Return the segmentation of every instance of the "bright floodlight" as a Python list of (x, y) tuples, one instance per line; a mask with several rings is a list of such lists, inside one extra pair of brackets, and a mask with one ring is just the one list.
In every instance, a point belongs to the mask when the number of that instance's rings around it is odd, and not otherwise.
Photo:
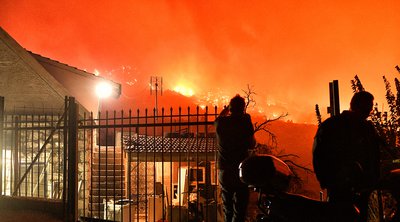
[(112, 87), (109, 83), (105, 82), (103, 82), (99, 83), (96, 87), (96, 93), (99, 98), (105, 98), (109, 97), (112, 93)]

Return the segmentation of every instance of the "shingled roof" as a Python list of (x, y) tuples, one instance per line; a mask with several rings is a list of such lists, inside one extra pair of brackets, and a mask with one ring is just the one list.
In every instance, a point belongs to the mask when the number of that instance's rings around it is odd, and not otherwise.
[(189, 161), (187, 160), (193, 161), (197, 160), (201, 161), (208, 160), (210, 161), (215, 160), (217, 149), (215, 136), (208, 135), (208, 136), (178, 137), (149, 136), (145, 135), (137, 135), (130, 137), (124, 137), (125, 150), (131, 153), (132, 160), (133, 159), (152, 161)]

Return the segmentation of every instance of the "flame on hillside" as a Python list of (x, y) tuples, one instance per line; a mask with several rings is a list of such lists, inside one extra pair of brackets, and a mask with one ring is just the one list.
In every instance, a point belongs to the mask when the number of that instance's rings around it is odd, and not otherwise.
[(175, 86), (173, 90), (174, 91), (185, 96), (190, 97), (194, 95), (195, 94), (194, 90), (188, 87), (181, 85), (177, 85), (179, 86)]
[[(224, 89), (218, 88), (201, 91), (195, 91), (195, 84), (191, 84), (191, 82), (180, 79), (181, 80), (176, 80), (172, 83), (167, 81), (164, 85), (165, 89), (172, 91), (189, 98), (192, 100), (193, 104), (198, 105), (200, 109), (204, 110), (207, 107), (218, 107), (219, 109), (229, 104), (230, 100), (235, 94), (230, 91), (232, 89)], [(133, 68), (130, 66), (124, 65), (111, 70), (101, 71), (97, 69), (94, 70), (94, 74), (104, 76), (104, 77), (120, 83), (124, 86), (122, 88), (124, 97), (132, 99), (132, 98), (139, 99), (134, 96), (136, 92), (148, 92), (149, 88), (155, 90), (154, 85), (149, 84), (146, 77), (139, 78), (144, 75), (137, 68)], [(270, 118), (275, 118), (287, 112), (286, 105), (269, 96), (267, 98), (264, 96), (257, 96), (256, 103), (248, 105), (247, 113), (263, 116)], [(235, 92), (240, 94), (241, 96), (245, 96), (245, 93)]]

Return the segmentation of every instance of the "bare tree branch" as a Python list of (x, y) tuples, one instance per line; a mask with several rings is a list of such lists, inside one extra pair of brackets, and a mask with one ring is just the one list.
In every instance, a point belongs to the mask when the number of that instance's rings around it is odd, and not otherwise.
[(287, 116), (288, 114), (287, 112), (286, 114), (282, 114), (277, 117), (270, 119), (267, 118), (266, 120), (260, 123), (259, 122), (255, 122), (254, 125), (254, 131), (255, 133), (261, 131), (267, 133), (274, 147), (275, 146), (277, 145), (277, 140), (275, 134), (271, 132), (268, 128), (269, 124), (270, 124), (273, 122), (283, 118)]
[(253, 89), (253, 87), (248, 84), (247, 85), (247, 90), (241, 90), (245, 93), (246, 107), (245, 105), (246, 110), (250, 105), (250, 104), (254, 104), (252, 106), (254, 107), (256, 104), (256, 102), (253, 96), (256, 95), (256, 94)]
[(282, 160), (289, 165), (292, 165), (305, 171), (312, 174), (313, 172), (314, 174), (314, 171), (308, 168), (295, 163), (294, 161), (290, 160)]
[[(277, 150), (277, 138), (273, 132), (268, 129), (269, 125), (273, 122), (281, 119), (289, 115), (288, 113), (284, 113), (274, 118), (269, 118), (265, 117), (263, 121), (259, 122), (254, 122), (254, 133), (261, 132), (266, 133), (269, 137), (271, 144), (257, 144), (255, 152), (261, 154), (261, 153), (268, 154), (272, 154), (283, 160), (284, 162), (288, 164), (289, 168), (293, 171), (295, 178), (295, 185), (291, 187), (300, 190), (301, 190), (303, 182), (301, 178), (295, 170), (296, 169), (300, 169), (305, 171), (308, 173), (313, 173), (312, 170), (304, 166), (302, 166), (287, 158), (299, 158), (299, 156), (292, 154), (284, 154), (284, 150)], [(253, 96), (256, 94), (251, 86), (247, 84), (247, 89), (242, 91), (246, 94), (244, 97), (246, 102), (245, 106), (246, 110), (251, 104), (256, 105), (256, 102)]]
[(301, 158), (297, 155), (293, 154), (286, 154), (277, 156), (279, 158), (289, 158), (287, 157)]

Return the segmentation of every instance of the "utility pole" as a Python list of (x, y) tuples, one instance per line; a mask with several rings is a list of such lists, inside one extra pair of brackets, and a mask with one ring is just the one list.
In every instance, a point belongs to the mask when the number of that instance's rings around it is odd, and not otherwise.
[(155, 113), (158, 117), (158, 93), (160, 92), (161, 97), (162, 96), (162, 90), (163, 81), (162, 77), (158, 76), (151, 76), (150, 79), (150, 95), (152, 95), (154, 90), (155, 94)]
[(338, 80), (333, 80), (333, 81), (329, 83), (329, 87), (330, 103), (330, 107), (328, 107), (328, 114), (329, 112), (331, 116), (335, 116), (340, 114), (340, 110), (339, 95), (339, 91)]

